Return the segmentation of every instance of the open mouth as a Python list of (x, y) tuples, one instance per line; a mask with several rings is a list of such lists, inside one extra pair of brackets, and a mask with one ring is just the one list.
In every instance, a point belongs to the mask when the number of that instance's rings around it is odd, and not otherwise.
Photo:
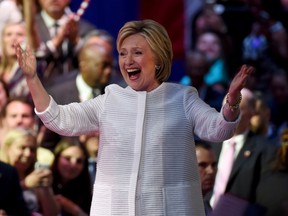
[(128, 70), (127, 70), (129, 77), (134, 77), (142, 71), (139, 69), (130, 69)]

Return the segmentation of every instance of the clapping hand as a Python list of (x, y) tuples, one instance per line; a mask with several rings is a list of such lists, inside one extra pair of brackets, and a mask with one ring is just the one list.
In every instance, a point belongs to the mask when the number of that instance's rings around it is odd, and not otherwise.
[(15, 43), (14, 45), (16, 54), (17, 56), (18, 63), (22, 70), (24, 75), (27, 77), (25, 78), (33, 78), (36, 74), (36, 58), (31, 48), (28, 44), (26, 50), (25, 50), (21, 47), (20, 43)]

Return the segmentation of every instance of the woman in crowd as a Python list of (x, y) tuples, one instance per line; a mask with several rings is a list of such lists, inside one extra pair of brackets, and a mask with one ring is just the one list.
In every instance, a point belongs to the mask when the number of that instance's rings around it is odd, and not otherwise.
[(4, 138), (1, 148), (0, 156), (0, 160), (11, 165), (15, 167), (18, 173), (23, 191), (24, 198), (26, 202), (28, 207), (32, 213), (40, 213), (44, 216), (55, 216), (59, 213), (57, 204), (51, 187), (52, 181), (52, 172), (48, 169), (43, 169), (36, 165), (36, 150), (37, 146), (35, 134), (31, 131), (27, 129), (21, 128), (16, 128), (9, 131)]
[(89, 214), (90, 206), (91, 204), (92, 192), (89, 173), (88, 170), (88, 155), (84, 147), (80, 143), (77, 138), (62, 138), (55, 148), (55, 158), (54, 163), (52, 167), (53, 177), (53, 189), (57, 200), (61, 208), (62, 216), (80, 216), (78, 215), (84, 216)]
[(26, 38), (26, 34), (25, 25), (22, 21), (17, 23), (9, 23), (5, 25), (2, 33), (2, 39), (1, 44), (2, 42), (3, 51), (2, 58), (0, 64), (0, 78), (3, 79), (8, 87), (10, 97), (18, 96), (22, 96), (29, 97), (29, 90), (25, 80), (25, 78), (17, 62), (17, 59), (15, 51), (14, 46), (15, 41), (21, 43), (25, 42)]
[(123, 88), (115, 84), (109, 85), (106, 89), (104, 94), (83, 102), (60, 106), (48, 95), (36, 73), (36, 60), (30, 48), (23, 50), (19, 44), (15, 44), (19, 64), (23, 70), (36, 108), (37, 114), (48, 128), (60, 134), (68, 136), (75, 136), (94, 133), (98, 130), (100, 139), (97, 166), (97, 173), (94, 189), (90, 215), (173, 215), (189, 216), (194, 215), (201, 216), (205, 214), (202, 198), (195, 153), (194, 134), (201, 139), (221, 142), (231, 137), (237, 125), (240, 111), (241, 91), (253, 68), (243, 65), (232, 81), (226, 101), (223, 106), (220, 113), (200, 99), (195, 88), (167, 82), (171, 72), (172, 58), (172, 46), (169, 36), (163, 26), (153, 20), (129, 21), (120, 29), (117, 40), (117, 48), (119, 55), (119, 66), (123, 77), (128, 86)]

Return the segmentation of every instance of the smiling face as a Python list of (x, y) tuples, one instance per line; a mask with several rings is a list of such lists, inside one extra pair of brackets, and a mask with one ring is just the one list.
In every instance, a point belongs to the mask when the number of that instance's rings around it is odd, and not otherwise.
[(155, 70), (156, 60), (155, 55), (152, 50), (145, 38), (139, 34), (134, 34), (124, 39), (119, 49), (119, 64), (122, 75), (127, 85), (137, 91), (147, 91), (147, 92), (151, 91), (159, 86), (159, 82), (156, 79), (155, 74)]
[(31, 165), (35, 161), (36, 155), (36, 147), (37, 149), (36, 139), (32, 137), (27, 135), (16, 139), (15, 140), (11, 145), (7, 153), (9, 159), (9, 163), (17, 168), (17, 170), (21, 172), (25, 172)]
[(16, 24), (9, 24), (4, 28), (3, 33), (3, 48), (4, 54), (8, 57), (15, 57), (16, 59), (16, 55), (14, 45), (15, 42), (21, 43), (25, 41), (26, 35), (25, 31), (25, 27), (23, 24), (19, 23), (14, 23)]
[(57, 167), (62, 178), (63, 182), (66, 182), (74, 179), (78, 177), (81, 173), (84, 168), (85, 158), (85, 156), (83, 152), (80, 147), (76, 146), (71, 146), (64, 150), (61, 154), (57, 164)]

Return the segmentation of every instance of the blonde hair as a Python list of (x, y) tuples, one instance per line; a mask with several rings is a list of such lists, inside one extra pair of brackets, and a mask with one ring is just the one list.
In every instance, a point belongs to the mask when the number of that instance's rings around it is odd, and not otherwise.
[(160, 66), (159, 69), (157, 67), (155, 77), (160, 83), (167, 81), (171, 73), (172, 58), (173, 58), (172, 44), (167, 32), (163, 26), (156, 22), (152, 20), (146, 19), (148, 20), (136, 21), (131, 21), (126, 23), (119, 31), (116, 43), (117, 43), (117, 48), (118, 52), (124, 40), (128, 37), (132, 35), (139, 34), (145, 38), (152, 50), (156, 57), (157, 66)]
[(0, 77), (2, 77), (4, 71), (10, 68), (12, 69), (13, 64), (17, 61), (16, 58), (12, 61), (10, 59), (5, 48), (4, 35), (8, 27), (13, 26), (21, 26), (23, 28), (26, 35), (27, 37), (25, 23), (22, 21), (19, 22), (10, 22), (6, 23), (2, 30), (1, 35), (1, 41), (2, 53), (0, 67)]
[[(35, 143), (35, 147), (37, 143), (36, 139), (36, 135), (34, 131), (32, 130), (20, 127), (18, 127), (13, 129), (12, 129), (6, 134), (2, 143), (0, 154), (0, 160), (9, 164), (10, 162), (8, 155), (8, 151), (11, 146), (18, 140), (26, 139), (30, 142)], [(36, 160), (36, 155), (35, 157), (35, 162)]]

